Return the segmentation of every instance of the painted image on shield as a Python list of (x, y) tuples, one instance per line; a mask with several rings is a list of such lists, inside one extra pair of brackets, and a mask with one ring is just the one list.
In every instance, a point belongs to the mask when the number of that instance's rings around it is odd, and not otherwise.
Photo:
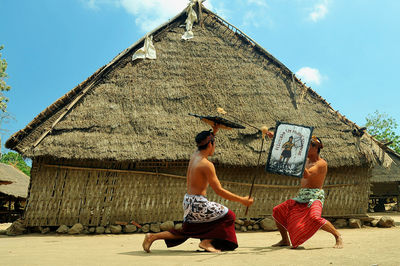
[(298, 177), (302, 177), (306, 161), (307, 154), (310, 141), (312, 135), (313, 127), (277, 122), (274, 138), (272, 142), (266, 166), (266, 171), (278, 174)]

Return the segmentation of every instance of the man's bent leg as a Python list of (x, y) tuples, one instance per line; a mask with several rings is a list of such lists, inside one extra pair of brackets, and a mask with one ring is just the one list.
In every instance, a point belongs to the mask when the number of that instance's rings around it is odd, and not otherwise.
[(286, 225), (289, 211), (289, 207), (288, 201), (286, 201), (278, 205), (273, 208), (273, 217), (275, 220), (275, 222), (280, 233), (282, 238), (279, 242), (271, 246), (274, 246), (272, 247), (281, 246), (290, 246), (290, 241), (288, 235), (288, 233), (286, 229), (282, 224)]
[(150, 248), (152, 244), (155, 240), (164, 239), (162, 240), (169, 239), (183, 239), (184, 237), (185, 236), (175, 235), (173, 234), (168, 231), (163, 231), (165, 232), (155, 233), (157, 234), (147, 233), (145, 236), (142, 246), (145, 252), (146, 251), (148, 253), (150, 252)]
[(281, 224), (275, 221), (282, 238), (279, 242), (271, 246), (274, 246), (272, 247), (283, 246), (290, 246), (290, 242), (287, 231)]
[(336, 244), (335, 244), (334, 248), (343, 248), (343, 242), (342, 238), (340, 234), (332, 224), (328, 221), (320, 228), (323, 230), (330, 233), (334, 236), (336, 240)]

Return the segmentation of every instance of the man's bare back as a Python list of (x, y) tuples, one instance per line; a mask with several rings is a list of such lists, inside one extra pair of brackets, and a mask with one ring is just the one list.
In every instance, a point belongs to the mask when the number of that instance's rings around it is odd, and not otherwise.
[(206, 172), (206, 168), (209, 168), (211, 163), (207, 158), (203, 157), (200, 151), (195, 151), (190, 160), (187, 172), (187, 193), (193, 195), (201, 195), (205, 196), (208, 185), (208, 182)]

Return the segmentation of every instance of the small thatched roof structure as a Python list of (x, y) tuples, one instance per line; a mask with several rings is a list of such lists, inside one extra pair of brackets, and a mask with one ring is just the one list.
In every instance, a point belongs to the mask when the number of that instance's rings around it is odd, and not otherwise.
[(388, 167), (384, 167), (380, 165), (377, 165), (373, 168), (371, 182), (374, 183), (400, 182), (400, 154), (386, 146), (381, 147), (386, 151), (393, 161), (393, 163)]
[[(14, 150), (27, 157), (46, 157), (85, 160), (137, 161), (158, 160), (171, 161), (188, 160), (194, 148), (194, 137), (196, 133), (207, 128), (198, 119), (188, 116), (188, 112), (205, 115), (216, 114), (216, 108), (221, 107), (238, 118), (259, 127), (265, 125), (272, 127), (278, 121), (314, 126), (314, 133), (322, 138), (325, 148), (321, 154), (332, 167), (369, 165), (377, 160), (384, 161), (386, 154), (365, 134), (360, 138), (359, 127), (334, 110), (327, 101), (301, 82), (290, 70), (245, 34), (203, 6), (199, 23), (194, 26), (194, 38), (184, 42), (181, 37), (185, 31), (184, 25), (187, 15), (185, 10), (165, 24), (150, 32), (157, 52), (157, 60), (131, 60), (133, 53), (143, 46), (144, 38), (122, 52), (109, 63), (47, 108), (23, 129), (14, 134), (6, 143), (6, 147)], [(256, 166), (260, 139), (256, 131), (250, 127), (244, 130), (225, 131), (218, 134), (218, 146), (215, 161), (223, 165)]]
[(0, 163), (0, 181), (12, 182), (10, 184), (0, 185), (0, 193), (12, 196), (16, 198), (27, 198), (30, 177), (25, 174), (11, 165), (3, 164), (5, 163)]

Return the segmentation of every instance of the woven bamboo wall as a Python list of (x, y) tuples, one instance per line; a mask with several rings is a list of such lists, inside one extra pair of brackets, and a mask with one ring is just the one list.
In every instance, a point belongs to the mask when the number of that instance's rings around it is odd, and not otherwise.
[[(350, 216), (356, 214), (365, 214), (367, 210), (370, 191), (370, 171), (368, 168), (356, 167), (348, 167), (337, 169), (329, 169), (324, 188), (326, 194), (326, 198), (323, 211), (323, 216)], [(287, 199), (294, 197), (297, 193), (299, 188), (299, 178), (290, 177), (268, 174), (262, 169), (257, 170), (253, 169), (217, 168), (217, 174), (221, 180), (226, 180), (247, 183), (251, 183), (252, 176), (256, 173), (256, 185), (253, 191), (254, 203), (249, 210), (248, 217), (261, 217), (271, 215), (273, 207)], [(237, 203), (233, 203), (220, 198), (213, 191), (209, 189), (207, 197), (211, 200), (220, 202), (233, 209), (238, 217), (244, 217), (245, 207)], [(242, 195), (248, 194), (250, 186), (237, 185), (231, 184), (223, 184), (225, 188), (235, 193)]]
[(42, 225), (52, 226), (64, 224), (72, 225), (78, 222), (89, 226), (108, 225), (118, 221), (127, 221), (134, 220), (140, 223), (156, 221), (177, 220), (182, 220), (182, 191), (185, 191), (185, 180), (177, 178), (167, 178), (154, 175), (140, 174), (125, 172), (113, 172), (97, 170), (61, 168), (41, 164), (37, 166), (37, 170), (32, 172), (30, 194), (25, 214), (25, 221), (30, 226), (37, 226)]
[[(186, 170), (186, 162), (166, 163), (148, 163), (138, 164), (103, 162), (57, 162), (46, 160), (34, 160), (33, 165), (30, 192), (25, 214), (25, 220), (28, 226), (55, 226), (63, 224), (72, 225), (78, 222), (83, 224), (92, 226), (112, 224), (116, 221), (128, 221), (133, 220), (139, 223), (159, 222), (170, 220), (177, 221), (182, 220), (182, 198), (186, 190), (186, 181), (184, 177)], [(256, 170), (249, 168), (233, 168), (217, 166), (217, 173), (224, 187), (233, 192), (244, 196), (248, 194), (252, 177), (257, 174), (256, 184), (253, 194), (256, 203), (249, 209), (249, 217), (255, 218), (270, 215), (274, 206), (295, 195), (298, 190), (299, 179), (289, 177), (266, 174), (263, 169)], [(369, 193), (369, 178), (370, 172), (365, 168), (348, 168), (329, 171), (325, 184), (327, 195), (323, 215), (334, 216), (360, 214), (366, 213)], [(209, 188), (208, 199), (223, 203), (230, 208), (240, 217), (244, 216), (245, 207), (235, 202), (229, 202), (221, 198)], [(115, 169), (110, 171), (105, 168)], [(148, 174), (144, 171), (153, 172)]]

